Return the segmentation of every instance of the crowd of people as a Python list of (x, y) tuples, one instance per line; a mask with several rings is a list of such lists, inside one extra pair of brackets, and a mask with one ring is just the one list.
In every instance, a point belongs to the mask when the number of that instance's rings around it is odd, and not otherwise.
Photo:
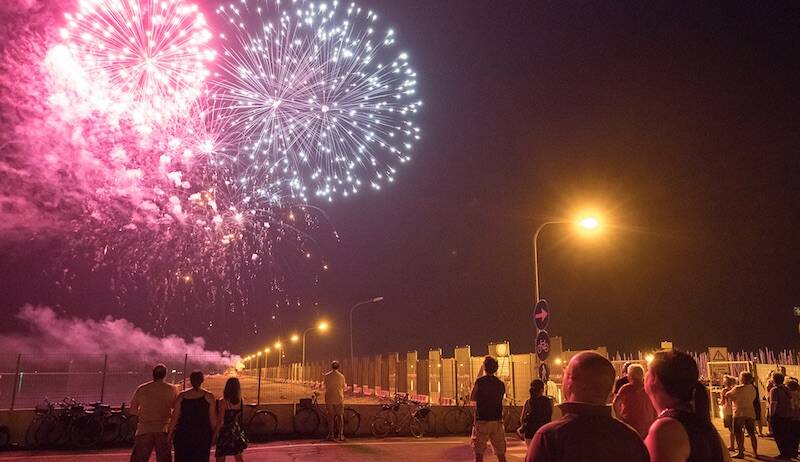
[(132, 399), (130, 413), (139, 417), (131, 457), (131, 462), (147, 462), (154, 450), (158, 462), (171, 462), (173, 447), (176, 462), (187, 462), (208, 461), (214, 444), (216, 462), (224, 462), (227, 456), (232, 456), (238, 462), (244, 461), (242, 454), (247, 446), (247, 440), (242, 428), (241, 418), (243, 407), (240, 382), (237, 378), (229, 378), (225, 385), (222, 398), (216, 399), (213, 394), (202, 388), (204, 377), (202, 371), (193, 371), (189, 376), (191, 387), (179, 393), (173, 385), (165, 382), (167, 370), (162, 363), (153, 368), (153, 380), (138, 387)]
[[(179, 393), (173, 385), (165, 382), (167, 370), (163, 363), (154, 367), (152, 374), (153, 380), (139, 386), (135, 392), (131, 402), (130, 413), (139, 417), (130, 462), (147, 462), (154, 451), (158, 462), (172, 462), (174, 453), (174, 462), (208, 462), (213, 445), (216, 462), (224, 462), (227, 456), (232, 456), (236, 462), (244, 461), (243, 453), (249, 444), (243, 426), (243, 403), (240, 380), (234, 377), (227, 379), (222, 396), (218, 399), (210, 392), (202, 388), (204, 377), (202, 371), (193, 371), (188, 378), (192, 387)], [(344, 441), (343, 424), (343, 411), (345, 378), (339, 371), (339, 362), (333, 361), (329, 372), (324, 374), (325, 400), (329, 413), (333, 418), (333, 423), (329, 428), (328, 439)]]
[[(721, 462), (744, 457), (744, 430), (749, 434), (753, 456), (759, 459), (755, 424), (761, 419), (761, 402), (751, 372), (741, 372), (738, 382), (732, 377), (726, 377), (718, 405), (722, 407), (725, 427), (731, 429), (730, 445), (726, 445), (712, 422), (710, 393), (701, 381), (697, 364), (691, 355), (675, 350), (656, 353), (646, 372), (640, 364), (625, 364), (621, 378), (616, 380), (616, 370), (607, 358), (592, 352), (580, 353), (571, 359), (564, 372), (562, 390), (565, 401), (559, 407), (563, 417), (552, 421), (553, 400), (543, 394), (544, 383), (538, 379), (531, 382), (530, 397), (524, 405), (518, 435), (528, 443), (526, 462), (596, 461), (601, 462)], [(487, 441), (491, 442), (499, 462), (505, 462), (506, 443), (502, 436), (502, 405), (505, 389), (502, 381), (494, 377), (499, 365), (493, 357), (485, 357), (483, 369), (484, 376), (476, 381), (471, 397), (476, 403), (476, 416), (471, 439), (477, 462), (483, 461)], [(766, 400), (769, 425), (780, 452), (778, 460), (797, 459), (800, 442), (800, 394), (797, 380), (786, 380), (785, 371), (776, 371), (770, 375)]]
[[(595, 352), (584, 352), (572, 357), (564, 371), (562, 390), (565, 401), (557, 407), (562, 417), (554, 419), (555, 401), (545, 393), (546, 384), (538, 379), (530, 382), (529, 399), (524, 404), (517, 435), (527, 443), (526, 462), (596, 461), (601, 462), (721, 462), (745, 456), (745, 430), (749, 436), (753, 455), (758, 458), (758, 433), (762, 407), (753, 375), (745, 370), (737, 379), (725, 375), (718, 403), (725, 427), (731, 432), (727, 446), (712, 423), (710, 394), (700, 379), (697, 364), (690, 355), (676, 350), (656, 352), (646, 372), (640, 364), (626, 364), (619, 380), (611, 361)], [(189, 378), (192, 387), (179, 393), (174, 386), (165, 382), (167, 368), (159, 363), (153, 370), (153, 380), (138, 387), (131, 402), (131, 412), (139, 418), (131, 462), (147, 461), (154, 450), (159, 462), (171, 462), (173, 449), (176, 462), (208, 461), (213, 445), (216, 462), (224, 462), (228, 455), (241, 462), (248, 443), (242, 424), (243, 406), (240, 382), (236, 377), (228, 378), (221, 398), (202, 388), (203, 372), (193, 371)], [(475, 417), (471, 438), (476, 462), (482, 462), (489, 442), (499, 462), (505, 462), (506, 440), (503, 407), (506, 392), (505, 383), (496, 376), (499, 365), (495, 358), (487, 356), (471, 392), (471, 401), (475, 402)], [(800, 442), (800, 388), (796, 379), (786, 379), (785, 370), (770, 374), (765, 401), (768, 424), (778, 446), (780, 460), (797, 459)], [(326, 404), (333, 421), (329, 428), (328, 440), (343, 440), (343, 409), (345, 380), (336, 361), (323, 377)]]

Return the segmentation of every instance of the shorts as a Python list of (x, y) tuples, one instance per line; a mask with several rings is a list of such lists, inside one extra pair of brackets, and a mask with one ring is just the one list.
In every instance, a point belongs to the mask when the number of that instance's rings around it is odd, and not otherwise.
[(327, 404), (327, 408), (329, 415), (334, 416), (343, 416), (344, 414), (344, 407), (343, 403), (338, 403), (340, 404)]
[(746, 429), (749, 436), (755, 436), (755, 419), (750, 417), (734, 417), (733, 422), (733, 428), (734, 432), (738, 433), (743, 431), (743, 428)]
[(723, 419), (724, 428), (731, 430), (733, 429), (733, 417), (730, 415), (725, 415)]
[(475, 420), (471, 436), (471, 444), (476, 455), (485, 453), (487, 441), (491, 442), (495, 455), (502, 455), (506, 452), (505, 429), (503, 420), (495, 421), (479, 421)]

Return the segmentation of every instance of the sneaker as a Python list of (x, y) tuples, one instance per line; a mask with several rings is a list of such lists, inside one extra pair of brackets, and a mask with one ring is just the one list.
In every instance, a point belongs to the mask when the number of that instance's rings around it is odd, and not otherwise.
[(335, 439), (333, 435), (327, 435), (326, 440), (329, 441), (334, 441)]
[(732, 458), (737, 459), (744, 459), (744, 457), (745, 457), (743, 452), (738, 452), (738, 453), (732, 456)]

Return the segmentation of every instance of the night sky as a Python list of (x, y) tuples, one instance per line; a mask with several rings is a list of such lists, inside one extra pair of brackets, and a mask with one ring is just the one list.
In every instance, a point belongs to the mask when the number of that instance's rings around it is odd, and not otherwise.
[[(564, 337), (565, 347), (574, 349), (606, 345), (613, 352), (652, 348), (668, 338), (679, 348), (704, 349), (709, 346), (796, 348), (799, 329), (791, 307), (800, 304), (800, 84), (800, 4), (793, 2), (516, 2), (365, 0), (360, 3), (379, 12), (382, 24), (393, 27), (420, 76), (419, 93), (425, 103), (419, 122), (423, 137), (410, 164), (401, 168), (394, 186), (323, 204), (342, 241), (325, 247), (331, 267), (317, 286), (302, 294), (302, 305), (259, 323), (257, 336), (250, 324), (225, 325), (225, 331), (175, 332), (184, 335), (204, 335), (212, 346), (246, 353), (283, 333), (308, 326), (321, 313), (335, 326), (332, 334), (309, 342), (309, 358), (347, 352), (347, 311), (354, 302), (384, 295), (382, 304), (362, 307), (357, 314), (356, 349), (373, 353), (443, 347), (447, 356), (454, 345), (471, 344), (478, 355), (489, 341), (510, 340), (514, 352), (530, 352), (534, 334), (531, 314), (533, 303), (532, 234), (540, 222), (571, 217), (584, 206), (602, 210), (607, 226), (601, 236), (578, 237), (569, 226), (549, 226), (540, 237), (541, 292), (554, 309), (550, 332)], [(18, 250), (0, 266), (7, 285), (0, 303), (7, 320), (23, 302), (57, 304), (70, 315), (99, 317), (107, 312), (148, 326), (136, 301), (121, 309), (108, 289), (86, 281), (64, 299), (39, 276), (50, 261), (42, 252), (22, 258)]]

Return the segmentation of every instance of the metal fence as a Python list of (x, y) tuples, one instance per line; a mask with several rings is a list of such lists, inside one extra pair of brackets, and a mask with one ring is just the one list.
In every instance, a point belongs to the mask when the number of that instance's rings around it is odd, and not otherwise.
[[(129, 402), (137, 386), (150, 380), (153, 363), (163, 362), (168, 368), (167, 381), (181, 387), (186, 387), (188, 374), (197, 368), (207, 374), (204, 386), (219, 397), (227, 379), (235, 375), (241, 380), (244, 399), (254, 403), (293, 403), (321, 388), (322, 375), (328, 369), (329, 361), (308, 362), (305, 367), (297, 363), (269, 365), (260, 360), (245, 361), (243, 369), (216, 355), (185, 355), (177, 357), (159, 357), (153, 354), (141, 358), (115, 357), (110, 355), (76, 356), (67, 353), (60, 355), (41, 356), (23, 355), (5, 355), (0, 358), (0, 409), (32, 408), (46, 399), (57, 401), (69, 396), (83, 402), (102, 401), (116, 406)], [(509, 404), (522, 404), (527, 397), (530, 381), (538, 376), (539, 361), (533, 353), (512, 353), (508, 342), (490, 344), (481, 354), (475, 355), (470, 346), (458, 347), (447, 358), (441, 349), (432, 349), (422, 354), (416, 351), (375, 355), (340, 361), (348, 384), (347, 401), (369, 403), (397, 392), (408, 393), (417, 399), (445, 405), (458, 403), (468, 397), (475, 379), (479, 376), (483, 355), (489, 352), (499, 360), (498, 377), (505, 382)], [(560, 338), (553, 337), (549, 361), (551, 381), (548, 385), (548, 394), (560, 398), (560, 384), (563, 367), (576, 352), (562, 351)], [(780, 359), (779, 364), (792, 365), (796, 356), (791, 352), (773, 356), (760, 352), (745, 359), (764, 364), (760, 359)], [(611, 357), (618, 370), (625, 360), (639, 361), (646, 366), (645, 354)], [(705, 370), (706, 356), (699, 353), (696, 357), (701, 371)], [(731, 361), (744, 359), (745, 353), (733, 353), (729, 355)], [(608, 356), (604, 349), (597, 349), (601, 353)]]

